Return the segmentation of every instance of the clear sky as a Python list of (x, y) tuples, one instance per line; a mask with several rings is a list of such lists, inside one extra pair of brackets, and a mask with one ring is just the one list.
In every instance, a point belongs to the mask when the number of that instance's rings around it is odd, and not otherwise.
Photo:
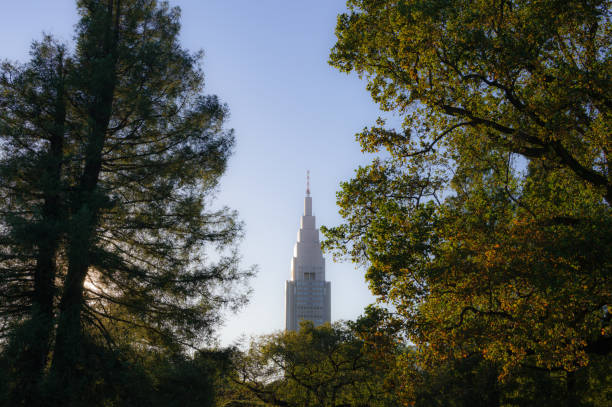
[[(284, 281), (290, 278), (290, 262), (302, 211), (306, 170), (310, 169), (313, 210), (318, 225), (336, 225), (341, 221), (335, 203), (335, 194), (341, 181), (350, 179), (358, 165), (368, 163), (372, 158), (361, 153), (353, 135), (373, 122), (380, 113), (365, 89), (365, 82), (337, 71), (327, 64), (328, 54), (335, 41), (334, 31), (337, 15), (345, 9), (345, 0), (314, 0), (308, 1), (267, 0), (172, 0), (171, 4), (182, 8), (182, 42), (190, 50), (205, 50), (203, 65), (206, 78), (206, 92), (216, 94), (229, 105), (231, 116), (228, 126), (235, 129), (237, 142), (235, 153), (221, 182), (217, 203), (237, 209), (246, 226), (245, 238), (241, 245), (244, 267), (257, 263), (260, 272), (250, 283), (253, 290), (250, 304), (237, 314), (227, 314), (224, 326), (218, 331), (221, 344), (228, 345), (239, 337), (270, 333), (284, 328)], [(43, 31), (70, 42), (77, 18), (73, 0), (2, 0), (0, 17), (1, 59), (26, 61), (31, 40), (41, 38)], [(327, 254), (326, 275), (332, 283), (332, 320), (353, 319), (362, 313), (364, 306), (374, 301), (368, 290), (362, 271), (347, 263), (334, 263)]]

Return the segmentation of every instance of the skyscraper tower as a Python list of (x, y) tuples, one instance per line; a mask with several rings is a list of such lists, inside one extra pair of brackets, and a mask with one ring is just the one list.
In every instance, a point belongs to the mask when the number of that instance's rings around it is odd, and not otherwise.
[(298, 233), (291, 264), (291, 280), (286, 281), (286, 330), (298, 330), (300, 320), (311, 320), (315, 326), (331, 321), (331, 283), (325, 280), (325, 261), (321, 251), (319, 239), (319, 231), (315, 227), (315, 218), (312, 214), (312, 199), (310, 195), (309, 175), (308, 173), (306, 195), (304, 201), (304, 213), (301, 219), (301, 226)]

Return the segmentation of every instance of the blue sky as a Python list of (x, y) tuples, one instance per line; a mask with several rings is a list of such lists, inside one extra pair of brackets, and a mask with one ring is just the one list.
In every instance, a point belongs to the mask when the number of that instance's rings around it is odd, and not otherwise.
[[(290, 277), (289, 267), (303, 204), (306, 170), (310, 169), (313, 210), (318, 225), (336, 225), (341, 221), (335, 203), (335, 194), (341, 181), (350, 179), (358, 165), (368, 163), (372, 157), (363, 156), (353, 134), (373, 123), (380, 113), (365, 89), (365, 82), (352, 75), (341, 74), (327, 64), (328, 54), (335, 41), (334, 31), (337, 14), (345, 10), (345, 0), (314, 0), (307, 2), (280, 0), (176, 0), (169, 3), (181, 6), (183, 27), (181, 35), (183, 45), (190, 50), (205, 50), (203, 65), (206, 78), (206, 92), (216, 94), (229, 105), (231, 116), (228, 126), (235, 129), (237, 145), (226, 174), (222, 179), (216, 203), (237, 209), (246, 226), (245, 238), (241, 245), (244, 267), (257, 263), (260, 272), (251, 282), (253, 293), (250, 304), (237, 314), (227, 314), (219, 335), (221, 345), (230, 344), (239, 337), (269, 333), (284, 328), (284, 281)], [(23, 0), (4, 2), (0, 16), (1, 59), (26, 61), (31, 40), (41, 38), (43, 31), (70, 42), (77, 17), (73, 0)], [(327, 254), (326, 274), (332, 285), (332, 319), (355, 319), (366, 305), (374, 301), (368, 290), (361, 270), (348, 263), (334, 263)]]

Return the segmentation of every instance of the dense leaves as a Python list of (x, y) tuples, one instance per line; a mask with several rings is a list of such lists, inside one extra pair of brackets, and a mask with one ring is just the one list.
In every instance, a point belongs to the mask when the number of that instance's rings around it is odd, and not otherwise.
[(84, 376), (92, 349), (121, 349), (156, 350), (175, 354), (202, 344), (218, 321), (220, 306), (239, 306), (246, 299), (239, 291), (227, 289), (251, 274), (239, 269), (235, 244), (242, 230), (235, 213), (225, 208), (211, 210), (211, 200), (234, 143), (233, 132), (222, 127), (229, 111), (215, 96), (203, 96), (203, 75), (197, 62), (202, 55), (186, 52), (178, 42), (180, 12), (154, 0), (84, 0), (78, 2), (81, 19), (76, 28), (76, 49), (72, 51), (48, 37), (32, 45), (31, 60), (25, 64), (3, 63), (0, 75), (0, 142), (3, 148), (0, 158), (0, 192), (3, 202), (0, 214), (0, 284), (3, 294), (0, 304), (1, 333), (7, 341), (5, 353), (13, 371), (23, 375), (11, 389), (21, 391), (25, 398), (46, 378), (60, 388)]
[(387, 128), (382, 120), (357, 136), (365, 152), (387, 149), (388, 155), (357, 171), (354, 179), (343, 184), (337, 200), (346, 224), (325, 230), (327, 248), (366, 266), (371, 290), (395, 309), (410, 340), (414, 342), (427, 362), (436, 363), (478, 355), (500, 366), (501, 379), (528, 367), (570, 376), (601, 355), (609, 359), (612, 349), (612, 329), (609, 307), (612, 302), (612, 227), (609, 159), (611, 126), (610, 107), (610, 2), (531, 1), (513, 2), (421, 1), (362, 1), (349, 1), (349, 12), (338, 17), (337, 43), (332, 50), (331, 64), (346, 72), (354, 71), (368, 78), (368, 88), (382, 109), (396, 112), (404, 119), (401, 131)]
[[(231, 380), (242, 392), (243, 398), (249, 396), (272, 406), (392, 406), (397, 401), (395, 394), (386, 376), (393, 366), (377, 365), (371, 347), (357, 335), (356, 326), (337, 323), (315, 327), (308, 321), (304, 321), (298, 332), (289, 331), (263, 337), (251, 343), (248, 352), (236, 355), (234, 364), (235, 372)], [(367, 321), (362, 321), (356, 325), (367, 325)], [(394, 349), (389, 356), (395, 353)]]
[[(354, 71), (369, 78), (368, 89), (383, 109), (402, 112), (409, 133), (398, 133), (375, 127), (362, 135), (365, 143), (388, 147), (400, 156), (409, 157), (418, 149), (430, 150), (438, 143), (454, 138), (456, 128), (478, 134), (494, 146), (538, 160), (550, 160), (569, 169), (579, 178), (594, 186), (610, 202), (612, 190), (609, 165), (611, 89), (610, 29), (610, 1), (407, 1), (352, 0), (348, 2), (350, 12), (339, 16), (337, 30), (338, 42), (332, 50), (330, 62), (342, 71)], [(413, 138), (421, 134), (427, 138), (420, 146)]]
[(242, 231), (234, 211), (211, 208), (211, 199), (233, 146), (233, 133), (223, 128), (228, 112), (215, 96), (205, 96), (198, 55), (185, 51), (179, 44), (179, 11), (154, 0), (80, 0), (74, 50), (47, 37), (33, 44), (29, 63), (3, 63), (0, 72), (0, 402), (4, 405), (182, 405), (371, 406), (399, 405), (436, 406), (609, 405), (611, 401), (612, 305), (612, 178), (609, 165), (611, 137), (611, 3), (607, 0), (580, 1), (348, 0), (349, 11), (339, 17), (330, 63), (338, 69), (365, 77), (374, 101), (403, 120), (401, 129), (389, 129), (383, 119), (357, 136), (365, 153), (387, 152), (356, 172), (337, 195), (344, 225), (326, 229), (326, 248), (367, 267), (366, 279), (386, 309), (370, 307), (358, 321), (315, 327), (306, 322), (298, 332), (276, 333), (254, 341), (247, 352), (195, 351), (212, 334), (222, 306), (239, 306), (246, 298), (231, 287), (251, 273), (239, 269), (235, 243)]
[(516, 370), (501, 383), (498, 378), (503, 365), (486, 359), (480, 354), (435, 361), (423, 357), (423, 353), (412, 346), (406, 346), (401, 320), (382, 308), (369, 306), (358, 320), (315, 327), (308, 323), (303, 324), (300, 331), (272, 334), (252, 341), (247, 352), (233, 351), (233, 365), (228, 374), (218, 382), (219, 393), (216, 406), (395, 406), (402, 405), (423, 407), (446, 406), (468, 407), (489, 406), (521, 407), (534, 405), (551, 406), (607, 406), (612, 399), (611, 378), (606, 357), (594, 356), (590, 361), (589, 367), (572, 373), (524, 367)]

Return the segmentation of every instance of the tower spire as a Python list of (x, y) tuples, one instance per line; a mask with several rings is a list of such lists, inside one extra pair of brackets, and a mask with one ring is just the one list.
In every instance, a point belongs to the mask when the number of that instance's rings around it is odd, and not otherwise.
[(331, 320), (331, 283), (325, 280), (325, 260), (322, 254), (319, 239), (319, 231), (316, 227), (315, 217), (312, 212), (312, 198), (310, 194), (310, 172), (307, 170), (306, 185), (306, 195), (304, 199), (304, 213), (300, 220), (300, 225), (291, 263), (291, 279), (285, 282), (285, 300), (286, 322), (285, 329), (289, 331), (297, 331), (301, 320), (310, 320), (316, 327)]

